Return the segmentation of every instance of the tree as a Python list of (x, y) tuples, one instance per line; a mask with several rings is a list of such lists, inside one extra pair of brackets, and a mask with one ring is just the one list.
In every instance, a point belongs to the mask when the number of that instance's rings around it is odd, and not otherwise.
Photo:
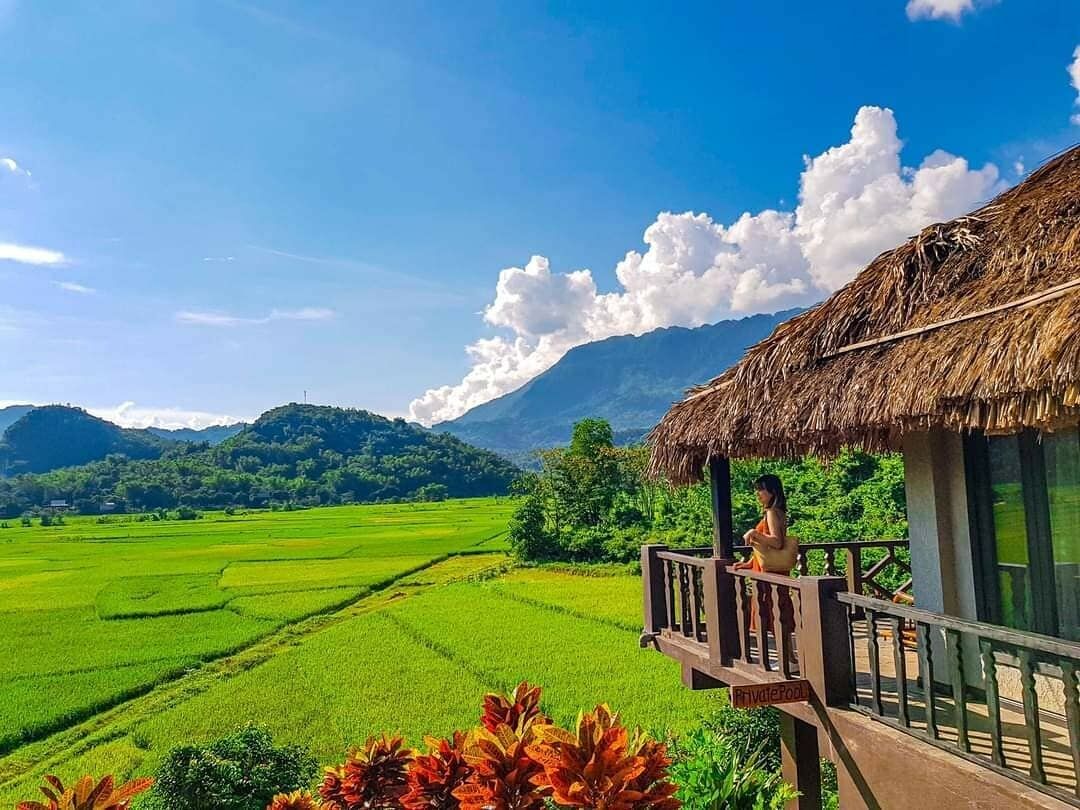
[(512, 517), (509, 526), (509, 542), (512, 549), (518, 557), (528, 560), (550, 560), (558, 558), (560, 549), (554, 534), (548, 529), (543, 502), (539, 494), (534, 492), (525, 496)]

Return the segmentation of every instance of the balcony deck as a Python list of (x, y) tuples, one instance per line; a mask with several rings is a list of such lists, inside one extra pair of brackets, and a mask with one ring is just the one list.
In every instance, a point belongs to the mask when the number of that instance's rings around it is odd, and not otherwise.
[[(1080, 707), (1077, 702), (1077, 672), (1080, 665), (1080, 645), (944, 617), (879, 600), (845, 594), (848, 582), (836, 577), (787, 578), (732, 570), (726, 561), (665, 552), (643, 567), (646, 578), (646, 633), (643, 639), (683, 664), (685, 682), (693, 688), (751, 684), (795, 678), (808, 678), (815, 694), (811, 704), (789, 704), (778, 708), (818, 728), (825, 747), (856, 752), (857, 766), (868, 774), (887, 751), (874, 748), (913, 744), (940, 780), (960, 779), (949, 768), (976, 782), (998, 782), (987, 806), (1080, 807)], [(930, 717), (923, 683), (935, 683)], [(755, 619), (762, 614), (772, 622), (766, 629)], [(903, 738), (886, 736), (886, 730), (901, 733)]]

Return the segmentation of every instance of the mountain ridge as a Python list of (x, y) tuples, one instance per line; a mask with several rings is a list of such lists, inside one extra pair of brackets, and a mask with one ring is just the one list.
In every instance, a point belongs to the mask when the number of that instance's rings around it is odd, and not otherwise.
[(780, 323), (804, 310), (790, 309), (771, 314), (759, 314), (696, 327), (663, 327), (639, 336), (622, 335), (572, 348), (557, 363), (516, 390), (475, 407), (455, 419), (436, 424), (433, 429), (448, 432), (465, 441), (524, 464), (536, 450), (567, 443), (574, 422), (590, 416), (608, 419), (620, 443), (638, 442), (688, 388), (709, 380), (737, 361), (750, 346), (768, 336)]
[[(115, 451), (87, 464), (57, 468), (48, 472), (0, 478), (0, 517), (11, 517), (42, 507), (52, 498), (68, 500), (80, 512), (93, 513), (107, 503), (120, 510), (146, 510), (183, 506), (203, 508), (263, 507), (278, 503), (313, 505), (504, 494), (520, 471), (502, 456), (469, 445), (452, 436), (362, 410), (291, 403), (267, 411), (234, 436), (217, 445), (170, 442), (153, 437), (164, 448), (156, 458), (132, 458)], [(66, 413), (38, 415), (35, 419), (72, 419), (84, 428), (127, 439), (143, 431), (123, 431), (77, 409), (67, 408)]]

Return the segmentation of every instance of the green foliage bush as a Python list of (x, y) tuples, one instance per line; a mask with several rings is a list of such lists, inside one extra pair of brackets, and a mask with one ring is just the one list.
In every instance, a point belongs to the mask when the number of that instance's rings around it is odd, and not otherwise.
[(206, 745), (187, 745), (172, 749), (160, 767), (152, 795), (153, 803), (163, 810), (263, 810), (275, 794), (306, 788), (313, 782), (318, 771), (317, 762), (308, 752), (297, 746), (274, 747), (270, 733), (258, 726), (248, 725), (233, 734)]
[(687, 810), (779, 810), (797, 795), (793, 788), (784, 782), (778, 768), (770, 766), (761, 746), (749, 751), (702, 726), (679, 738), (674, 747), (675, 755), (671, 770), (673, 781), (679, 785), (678, 796)]
[[(510, 542), (517, 555), (524, 560), (582, 562), (587, 561), (634, 562), (644, 542), (663, 542), (673, 547), (709, 545), (712, 541), (711, 495), (707, 483), (677, 489), (647, 477), (648, 449), (641, 447), (615, 447), (610, 426), (602, 420), (588, 419), (577, 424), (569, 447), (541, 453), (542, 470), (519, 479), (514, 490), (522, 497), (510, 531)], [(758, 460), (736, 461), (732, 466), (733, 519), (739, 535), (760, 520), (761, 510), (752, 482), (765, 472), (779, 475), (788, 491), (790, 531), (805, 542), (904, 537), (907, 532), (903, 464), (900, 455), (873, 455), (846, 450), (827, 463), (810, 457), (796, 461)], [(819, 566), (821, 561), (811, 556), (811, 566)]]

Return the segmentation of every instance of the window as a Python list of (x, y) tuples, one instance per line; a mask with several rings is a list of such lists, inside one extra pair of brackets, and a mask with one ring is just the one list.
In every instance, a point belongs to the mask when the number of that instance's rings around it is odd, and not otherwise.
[(1033, 431), (998, 437), (972, 436), (965, 442), (975, 558), (980, 569), (979, 584), (980, 619), (1011, 627), (1080, 641), (1080, 431), (1074, 428), (1041, 435)]
[(1061, 637), (1080, 641), (1080, 604), (1077, 599), (1080, 594), (1080, 431), (1074, 429), (1049, 435), (1044, 438), (1043, 445), (1045, 461), (1056, 605)]

